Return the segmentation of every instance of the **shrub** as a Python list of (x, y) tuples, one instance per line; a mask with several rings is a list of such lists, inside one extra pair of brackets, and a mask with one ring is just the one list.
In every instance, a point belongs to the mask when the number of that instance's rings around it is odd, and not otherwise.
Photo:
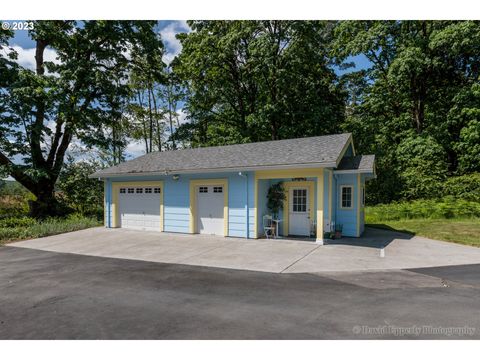
[(38, 222), (34, 219), (29, 217), (7, 217), (9, 218), (0, 219), (0, 228), (19, 227), (25, 227), (34, 225)]
[(449, 195), (459, 199), (464, 199), (464, 200), (480, 202), (480, 173), (467, 174), (467, 175), (451, 177), (446, 180), (443, 185), (443, 191), (445, 195)]
[(100, 223), (94, 218), (85, 217), (75, 214), (65, 218), (49, 218), (39, 221), (29, 218), (12, 218), (0, 220), (0, 242), (4, 242), (22, 239), (36, 238), (84, 229), (100, 225)]

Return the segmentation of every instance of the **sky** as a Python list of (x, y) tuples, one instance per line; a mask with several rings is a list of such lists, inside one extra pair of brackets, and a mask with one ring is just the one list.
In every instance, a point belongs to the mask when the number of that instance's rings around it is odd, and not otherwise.
[[(180, 41), (175, 38), (176, 34), (191, 31), (185, 20), (162, 20), (158, 22), (157, 29), (160, 34), (166, 49), (164, 57), (164, 62), (168, 64), (180, 53), (182, 49)], [(24, 30), (17, 30), (14, 37), (10, 41), (10, 45), (17, 51), (19, 64), (27, 68), (34, 70), (35, 66), (34, 56), (35, 50), (35, 42), (28, 36), (28, 32)], [(126, 149), (127, 157), (130, 159), (144, 154), (144, 144), (140, 142), (131, 141)], [(370, 66), (368, 60), (362, 55), (347, 59), (347, 62), (354, 61), (357, 70)], [(56, 61), (56, 57), (55, 52), (51, 49), (47, 48), (44, 55), (47, 61)], [(334, 70), (340, 75), (353, 70), (352, 69), (344, 70), (337, 69)], [(185, 114), (180, 108), (180, 122), (185, 119)]]

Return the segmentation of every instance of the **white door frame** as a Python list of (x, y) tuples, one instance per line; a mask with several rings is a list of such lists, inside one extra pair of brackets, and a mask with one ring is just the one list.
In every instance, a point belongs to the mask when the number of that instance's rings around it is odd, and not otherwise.
[[(288, 213), (289, 221), (289, 235), (306, 236), (310, 236), (310, 196), (309, 192), (310, 190), (308, 186), (290, 186), (289, 189), (289, 202)], [(301, 191), (305, 193), (301, 194), (297, 194), (297, 203), (294, 202), (295, 193)]]

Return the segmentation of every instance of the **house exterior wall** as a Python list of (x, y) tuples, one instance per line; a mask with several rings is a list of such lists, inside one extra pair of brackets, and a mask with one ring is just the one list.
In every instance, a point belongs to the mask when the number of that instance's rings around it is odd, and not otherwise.
[[(239, 237), (245, 237), (254, 238), (263, 235), (262, 216), (268, 212), (266, 207), (267, 201), (266, 196), (270, 185), (278, 181), (291, 182), (297, 172), (292, 170), (292, 177), (287, 177), (270, 179), (266, 178), (257, 179), (255, 172), (245, 172), (240, 175), (236, 172), (226, 173), (180, 174), (178, 180), (173, 180), (172, 175), (162, 176), (131, 176), (110, 178), (105, 180), (105, 226), (109, 227), (118, 226), (113, 219), (116, 211), (114, 202), (113, 189), (128, 182), (155, 181), (163, 182), (163, 227), (161, 231), (181, 233), (188, 233), (192, 232), (190, 185), (191, 180), (206, 179), (225, 179), (228, 186), (228, 212), (226, 236)], [(324, 231), (328, 231), (327, 223), (343, 224), (343, 235), (348, 236), (359, 236), (364, 230), (364, 213), (363, 208), (359, 207), (361, 186), (365, 184), (365, 176), (356, 174), (334, 174), (332, 170), (326, 169), (320, 172), (313, 170), (298, 169), (299, 173), (312, 174), (318, 172), (318, 176), (304, 176), (306, 181), (312, 184), (312, 215), (314, 219), (318, 219), (318, 214), (322, 213)], [(340, 208), (340, 185), (352, 185), (354, 189), (353, 200), (354, 207), (348, 210)], [(318, 203), (320, 198), (323, 205), (319, 210)], [(283, 234), (283, 228), (281, 224), (279, 233)], [(319, 189), (323, 189), (323, 194), (318, 194)], [(283, 219), (283, 211), (279, 215)]]
[[(360, 236), (363, 231), (361, 223), (363, 222), (363, 216), (361, 210), (360, 199), (360, 195), (362, 179), (360, 174), (334, 174), (335, 182), (335, 225), (342, 224), (343, 228), (342, 235), (347, 236), (356, 237)], [(343, 209), (341, 206), (341, 186), (353, 186), (353, 205), (351, 209)]]

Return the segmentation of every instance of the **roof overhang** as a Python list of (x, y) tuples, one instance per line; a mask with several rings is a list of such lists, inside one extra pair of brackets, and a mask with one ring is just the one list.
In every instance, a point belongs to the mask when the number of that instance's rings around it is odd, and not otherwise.
[(267, 166), (245, 167), (225, 168), (203, 169), (197, 169), (189, 170), (191, 169), (168, 170), (152, 172), (139, 172), (125, 173), (103, 174), (98, 174), (96, 173), (89, 175), (89, 178), (96, 178), (100, 179), (111, 178), (130, 177), (153, 176), (166, 176), (176, 174), (187, 174), (210, 173), (233, 172), (268, 170), (297, 169), (314, 168), (333, 168), (337, 166), (336, 162), (325, 162), (321, 163), (302, 163)]

